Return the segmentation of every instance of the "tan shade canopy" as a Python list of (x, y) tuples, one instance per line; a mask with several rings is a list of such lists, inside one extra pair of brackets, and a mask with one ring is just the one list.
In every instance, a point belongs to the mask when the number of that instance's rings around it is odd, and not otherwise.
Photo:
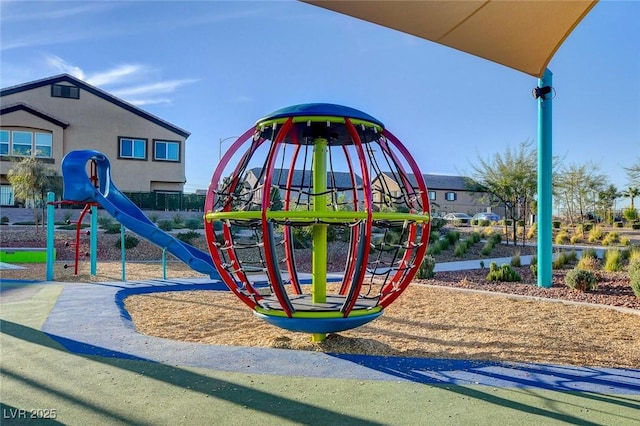
[(410, 34), (481, 57), (540, 78), (554, 54), (570, 33), (595, 4), (596, 0), (543, 0), (539, 1), (521, 0), (454, 0), (442, 1), (438, 0), (336, 1), (301, 0), (305, 2)]

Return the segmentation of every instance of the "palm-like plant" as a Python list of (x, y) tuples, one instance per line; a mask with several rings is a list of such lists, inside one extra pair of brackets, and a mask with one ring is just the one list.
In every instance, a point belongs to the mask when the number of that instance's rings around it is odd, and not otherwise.
[(631, 209), (635, 209), (634, 201), (635, 197), (636, 197), (640, 196), (640, 188), (636, 187), (629, 187), (628, 189), (622, 192), (622, 196), (631, 198), (630, 199), (630, 203)]

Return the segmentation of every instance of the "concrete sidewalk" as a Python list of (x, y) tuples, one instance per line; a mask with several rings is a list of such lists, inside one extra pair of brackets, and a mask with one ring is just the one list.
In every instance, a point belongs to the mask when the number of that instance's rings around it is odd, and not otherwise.
[(162, 290), (215, 289), (221, 286), (203, 279), (94, 284), (54, 283), (2, 285), (1, 327), (3, 424), (13, 424), (15, 413), (46, 414), (55, 409), (56, 421), (65, 424), (256, 424), (383, 424), (398, 425), (433, 424), (597, 424), (637, 425), (640, 416), (640, 370), (632, 370), (528, 364), (328, 354), (276, 349), (231, 347), (184, 343), (137, 334), (120, 302), (129, 294)]

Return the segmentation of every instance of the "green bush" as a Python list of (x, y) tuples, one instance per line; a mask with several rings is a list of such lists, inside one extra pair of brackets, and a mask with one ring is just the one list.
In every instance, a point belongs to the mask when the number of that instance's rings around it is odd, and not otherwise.
[(486, 256), (490, 255), (495, 246), (495, 244), (491, 241), (493, 240), (487, 240), (481, 250), (481, 254), (484, 256)]
[(174, 223), (172, 220), (168, 220), (164, 219), (165, 220), (159, 220), (157, 223), (158, 228), (159, 228), (164, 231), (170, 231), (174, 229)]
[(604, 232), (600, 227), (596, 226), (589, 233), (588, 241), (591, 243), (598, 242), (596, 241), (601, 241), (604, 237)]
[(508, 264), (504, 264), (499, 267), (497, 266), (496, 262), (491, 262), (490, 266), (490, 270), (486, 278), (489, 281), (510, 282), (514, 282), (521, 281), (521, 276)]
[(112, 218), (107, 216), (99, 216), (97, 220), (99, 227), (103, 229), (108, 230), (109, 227), (113, 222)]
[(479, 224), (479, 220), (477, 219), (472, 219), (471, 221), (471, 225), (473, 226), (477, 226)]
[(474, 244), (477, 243), (481, 240), (481, 236), (480, 233), (476, 232), (472, 232), (474, 233), (471, 233), (468, 239)]
[(614, 227), (618, 228), (622, 228), (623, 226), (623, 222), (621, 221), (615, 221), (613, 225), (614, 225)]
[(120, 223), (109, 223), (106, 227), (105, 233), (108, 234), (116, 234), (121, 232), (121, 227)]
[(426, 255), (424, 258), (418, 270), (417, 275), (417, 279), (428, 279), (433, 278), (435, 274), (434, 269), (436, 264), (435, 259), (431, 256)]
[(576, 261), (577, 259), (577, 255), (575, 251), (571, 251), (569, 252), (562, 252), (558, 254), (553, 262), (553, 269), (562, 269), (566, 265)]
[(630, 284), (633, 291), (636, 297), (640, 298), (640, 261), (633, 261), (630, 263), (629, 270)]
[(441, 254), (442, 250), (441, 245), (441, 241), (437, 241), (431, 244), (430, 244), (427, 250), (427, 254), (432, 255), (436, 255)]
[(460, 232), (458, 231), (451, 231), (446, 234), (446, 240), (450, 243), (448, 244), (453, 245), (455, 244), (459, 241), (460, 237)]
[(616, 272), (622, 270), (622, 253), (617, 249), (610, 249), (605, 253), (604, 266), (604, 270), (610, 272)]
[(519, 267), (523, 265), (521, 265), (521, 261), (520, 254), (518, 253), (511, 257), (510, 264), (513, 267)]
[(531, 272), (534, 277), (537, 277), (538, 266), (537, 261), (537, 257), (538, 256), (534, 255), (531, 260), (530, 267)]
[(159, 219), (159, 215), (156, 213), (150, 213), (147, 217), (151, 222), (156, 223)]
[(570, 239), (568, 233), (565, 231), (560, 231), (556, 236), (554, 241), (556, 242), (554, 243), (560, 245), (565, 244), (570, 241)]
[(176, 238), (186, 243), (191, 244), (192, 240), (197, 238), (200, 237), (200, 234), (194, 230), (190, 230), (190, 231), (178, 233), (176, 236)]
[(595, 257), (587, 257), (583, 256), (578, 263), (576, 267), (578, 269), (588, 270), (591, 271), (595, 271), (599, 269), (599, 260)]
[(203, 222), (204, 221), (197, 218), (190, 218), (185, 221), (185, 227), (191, 230), (201, 229), (204, 227)]
[(572, 237), (571, 235), (570, 242), (573, 246), (574, 245), (582, 241), (579, 235), (573, 235)]
[(553, 221), (552, 223), (552, 227), (555, 229), (559, 229), (561, 225), (561, 222), (559, 221)]
[(593, 258), (597, 258), (598, 257), (595, 249), (593, 248), (587, 248), (583, 250), (582, 254), (582, 258), (588, 257)]
[[(125, 250), (127, 250), (135, 247), (138, 245), (139, 241), (136, 237), (129, 235), (125, 235), (124, 242), (124, 246)], [(118, 239), (115, 243), (115, 247), (120, 249), (121, 245), (122, 239)]]
[(456, 244), (456, 245), (454, 249), (454, 256), (457, 257), (463, 257), (466, 253), (468, 249), (468, 245), (465, 241), (461, 241)]
[(4, 224), (8, 224), (9, 222), (9, 218), (6, 216), (2, 216), (0, 219), (0, 223)]
[(635, 222), (631, 224), (631, 228), (634, 230), (639, 230), (640, 228), (640, 222), (636, 222), (638, 221)]
[(184, 222), (184, 219), (182, 215), (178, 213), (177, 213), (173, 216), (172, 220), (176, 228), (177, 228), (181, 227)]
[(450, 248), (450, 244), (449, 239), (445, 238), (439, 241), (439, 243), (440, 249), (443, 251), (447, 250)]
[(630, 206), (624, 209), (623, 212), (623, 217), (629, 222), (633, 222), (638, 219), (638, 214), (636, 209)]
[(571, 270), (566, 274), (565, 278), (565, 282), (567, 286), (573, 289), (581, 291), (591, 291), (597, 289), (597, 280), (593, 272), (583, 269), (576, 268)]

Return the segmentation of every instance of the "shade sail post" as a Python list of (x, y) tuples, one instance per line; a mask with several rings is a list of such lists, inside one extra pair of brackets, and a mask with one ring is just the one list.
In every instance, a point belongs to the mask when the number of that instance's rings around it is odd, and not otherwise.
[(533, 91), (538, 101), (538, 153), (537, 172), (538, 206), (537, 210), (538, 216), (537, 281), (539, 287), (552, 287), (552, 178), (553, 174), (552, 157), (552, 100), (553, 96), (552, 81), (552, 72), (547, 69), (539, 80), (539, 86)]

